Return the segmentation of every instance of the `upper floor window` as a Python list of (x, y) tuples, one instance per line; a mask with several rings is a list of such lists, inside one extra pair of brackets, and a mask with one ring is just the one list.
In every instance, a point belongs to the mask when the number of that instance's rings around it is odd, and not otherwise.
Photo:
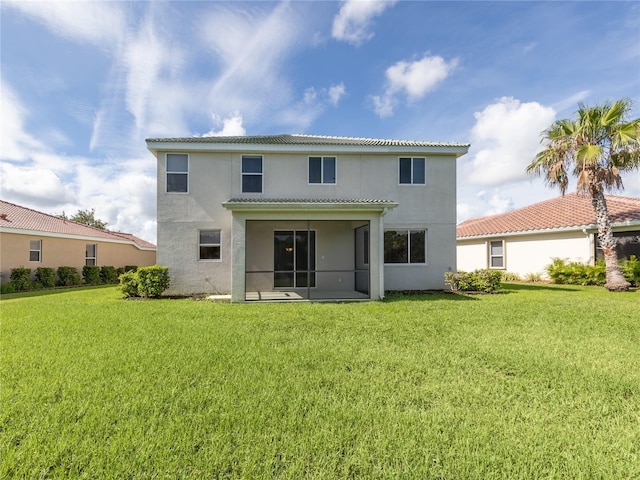
[(166, 193), (188, 193), (188, 154), (166, 154)]
[(308, 180), (309, 184), (336, 184), (336, 157), (327, 156), (329, 157), (309, 157)]
[(29, 261), (32, 262), (41, 262), (42, 258), (42, 240), (30, 240), (30, 244)]
[(93, 266), (97, 265), (97, 245), (95, 244), (86, 244), (85, 263), (85, 265), (89, 266)]
[(426, 230), (388, 230), (384, 232), (384, 263), (422, 264), (426, 263)]
[(220, 230), (201, 230), (199, 233), (199, 260), (221, 260), (221, 234)]
[(242, 193), (262, 193), (263, 189), (263, 157), (260, 155), (242, 155)]
[(426, 182), (425, 157), (401, 157), (399, 160), (399, 184), (405, 184), (424, 185)]
[(489, 255), (490, 261), (489, 263), (491, 268), (497, 268), (499, 269), (504, 268), (504, 242), (502, 239), (497, 241), (491, 241), (489, 247)]

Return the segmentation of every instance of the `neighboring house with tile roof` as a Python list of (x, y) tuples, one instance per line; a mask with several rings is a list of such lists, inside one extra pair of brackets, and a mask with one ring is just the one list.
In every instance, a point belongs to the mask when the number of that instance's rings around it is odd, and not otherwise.
[(100, 229), (30, 209), (8, 202), (0, 200), (0, 263), (2, 284), (8, 282), (11, 269), (19, 267), (30, 268), (34, 274), (36, 267), (52, 267), (69, 266), (77, 268), (80, 274), (83, 266), (88, 265), (122, 267), (130, 265), (141, 266), (155, 265), (156, 249), (155, 245), (131, 234)]
[[(523, 276), (530, 273), (546, 274), (545, 267), (551, 263), (554, 257), (593, 265), (596, 259), (602, 258), (602, 253), (598, 246), (596, 220), (590, 197), (575, 192), (501, 214), (466, 220), (457, 226), (457, 269), (464, 271), (486, 268), (500, 269)], [(618, 241), (617, 252), (621, 260), (635, 254), (640, 259), (640, 198), (605, 195), (615, 237)]]
[(164, 138), (147, 138), (147, 148), (156, 156), (158, 169), (158, 263), (169, 267), (171, 286), (167, 293), (179, 294), (206, 293), (231, 294), (232, 301), (272, 299), (379, 299), (386, 290), (444, 289), (444, 272), (455, 269), (456, 159), (468, 152), (468, 144), (304, 135), (267, 135), (263, 136)]

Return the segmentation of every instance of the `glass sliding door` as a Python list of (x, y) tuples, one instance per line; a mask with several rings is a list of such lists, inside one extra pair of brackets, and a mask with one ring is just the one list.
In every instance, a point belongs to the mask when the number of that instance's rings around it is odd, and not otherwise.
[(315, 231), (301, 231), (287, 230), (287, 231), (274, 231), (274, 287), (286, 288), (315, 287), (315, 260), (316, 254)]

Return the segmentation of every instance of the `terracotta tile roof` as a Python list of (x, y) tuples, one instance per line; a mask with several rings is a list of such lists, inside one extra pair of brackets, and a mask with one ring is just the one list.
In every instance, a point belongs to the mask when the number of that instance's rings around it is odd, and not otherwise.
[(273, 199), (269, 198), (233, 198), (224, 203), (244, 203), (249, 204), (253, 203), (258, 204), (280, 204), (284, 205), (291, 204), (388, 204), (392, 205), (396, 203), (389, 200), (363, 199), (337, 199), (333, 198), (325, 199), (319, 199), (315, 198), (307, 199), (295, 199), (277, 198)]
[[(563, 229), (574, 227), (579, 228), (590, 226), (595, 226), (596, 221), (590, 197), (575, 193), (572, 193), (501, 214), (470, 219), (460, 223), (457, 227), (457, 238), (465, 238), (518, 232)], [(640, 222), (640, 198), (605, 195), (608, 209), (612, 222), (622, 224), (630, 222)]]
[(44, 232), (55, 234), (88, 237), (105, 241), (131, 242), (144, 249), (156, 249), (155, 245), (131, 234), (104, 230), (57, 217), (8, 202), (0, 200), (0, 227), (4, 232), (11, 229)]
[(167, 142), (184, 143), (209, 143), (226, 144), (230, 143), (243, 144), (289, 145), (338, 145), (361, 146), (389, 146), (412, 147), (469, 147), (469, 144), (402, 140), (349, 137), (291, 134), (282, 134), (278, 135), (238, 136), (214, 136), (171, 138), (146, 138), (147, 143)]

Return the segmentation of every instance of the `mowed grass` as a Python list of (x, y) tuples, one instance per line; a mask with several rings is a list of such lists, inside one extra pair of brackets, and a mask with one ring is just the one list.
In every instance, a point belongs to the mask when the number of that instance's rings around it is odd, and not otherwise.
[(189, 300), (124, 301), (113, 287), (5, 297), (0, 302), (0, 421), (0, 478), (107, 478), (111, 479), (174, 478), (302, 479), (383, 478), (449, 479), (640, 478), (640, 291), (616, 294), (594, 287), (506, 285), (507, 293), (472, 297), (443, 294), (400, 297), (369, 303), (223, 304)]

